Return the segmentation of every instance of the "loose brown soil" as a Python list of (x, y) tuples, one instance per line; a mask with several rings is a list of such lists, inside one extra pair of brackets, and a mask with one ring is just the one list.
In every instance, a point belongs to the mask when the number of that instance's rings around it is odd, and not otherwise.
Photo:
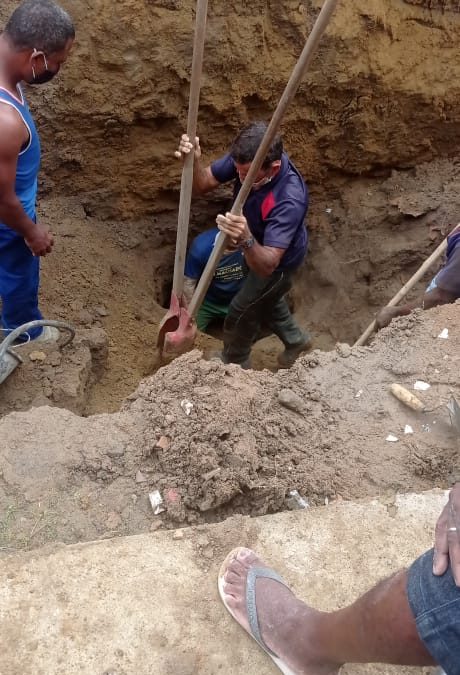
[[(152, 4), (121, 0), (114, 15), (112, 2), (98, 0), (91, 6), (78, 0), (70, 8), (77, 21), (79, 38), (64, 77), (30, 95), (45, 149), (39, 217), (56, 232), (56, 251), (43, 262), (42, 305), (46, 317), (68, 320), (78, 328), (77, 342), (64, 350), (45, 348), (43, 360), (29, 360), (30, 348), (25, 348), (25, 362), (0, 389), (0, 521), (0, 548), (8, 551), (56, 540), (75, 541), (220, 519), (234, 513), (261, 514), (295, 506), (288, 492), (294, 488), (312, 504), (386, 493), (390, 503), (395, 491), (447, 485), (457, 470), (457, 439), (452, 436), (445, 405), (452, 391), (457, 394), (458, 305), (410, 318), (383, 332), (371, 349), (351, 350), (335, 343), (352, 343), (371, 319), (425, 259), (458, 218), (460, 204), (458, 152), (458, 9), (455, 3), (411, 1), (397, 4), (359, 1), (341, 4), (283, 127), (286, 148), (312, 187), (310, 251), (306, 265), (300, 270), (290, 300), (300, 323), (313, 333), (315, 350), (288, 372), (276, 372), (277, 339), (271, 337), (255, 346), (251, 373), (202, 359), (196, 351), (163, 368), (156, 347), (157, 330), (170, 291), (180, 168), (171, 158), (186, 119), (193, 2), (166, 0)], [(291, 0), (248, 3), (233, 0), (210, 11), (199, 125), (205, 156), (210, 159), (224, 152), (238, 128), (249, 119), (270, 117), (319, 8), (317, 2)], [(432, 413), (417, 418), (388, 395), (392, 380), (411, 386), (417, 378), (433, 384), (425, 396)], [(216, 214), (229, 206), (225, 189), (211, 200), (193, 202), (192, 235), (213, 224)], [(154, 517), (147, 496), (154, 489), (160, 490), (167, 503), (165, 513)], [(207, 358), (220, 342), (201, 335), (196, 344)], [(435, 337), (446, 325), (451, 331), (448, 342)], [(0, 10), (2, 21), (14, 5), (9, 0)], [(188, 417), (180, 405), (185, 399), (194, 405)], [(394, 445), (384, 440), (391, 432), (400, 438)], [(416, 433), (406, 437), (402, 432), (408, 422)], [(419, 294), (435, 269), (413, 291)]]
[[(68, 542), (133, 533), (155, 528), (214, 521), (236, 513), (259, 515), (297, 506), (288, 493), (295, 488), (312, 505), (331, 500), (388, 495), (389, 509), (395, 493), (447, 485), (459, 475), (458, 440), (452, 430), (446, 405), (452, 394), (460, 398), (457, 380), (460, 326), (457, 304), (402, 319), (382, 332), (372, 346), (352, 350), (344, 344), (329, 353), (315, 351), (299, 360), (291, 370), (276, 373), (243, 371), (238, 367), (202, 360), (199, 352), (190, 352), (143, 382), (118, 413), (81, 418), (64, 409), (36, 408), (27, 413), (11, 413), (0, 422), (0, 434), (3, 440), (0, 458), (0, 504), (3, 515), (0, 530), (0, 546), (5, 552), (56, 540)], [(388, 389), (393, 381), (412, 389), (417, 378), (432, 384), (430, 389), (420, 395), (431, 412), (416, 414), (392, 397)], [(147, 495), (158, 489), (165, 500), (166, 512), (154, 516)], [(436, 337), (446, 327), (450, 330), (448, 341)], [(405, 424), (411, 424), (414, 434), (404, 435)], [(393, 443), (386, 440), (390, 433), (400, 439)], [(187, 416), (184, 401), (193, 404)]]

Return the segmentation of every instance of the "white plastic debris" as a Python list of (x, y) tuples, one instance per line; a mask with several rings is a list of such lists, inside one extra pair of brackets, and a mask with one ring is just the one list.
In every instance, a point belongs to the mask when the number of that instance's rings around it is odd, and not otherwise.
[(191, 411), (192, 411), (194, 406), (192, 402), (186, 399), (183, 399), (180, 404), (181, 407), (184, 411), (186, 415), (190, 415)]
[(305, 509), (309, 507), (310, 506), (308, 502), (308, 501), (303, 498), (302, 498), (297, 490), (290, 490), (289, 492), (289, 496), (293, 498), (300, 508)]
[(166, 510), (163, 506), (163, 499), (159, 491), (157, 490), (150, 493), (149, 492), (149, 497), (150, 503), (154, 512), (154, 515), (158, 515)]
[(329, 498), (326, 495), (324, 502), (326, 507), (327, 506), (329, 505)]
[(399, 440), (395, 435), (391, 434), (390, 434), (386, 437), (386, 441), (391, 442), (398, 442)]
[(332, 208), (326, 208), (325, 212), (328, 214), (331, 214), (332, 212)]
[(363, 391), (361, 388), (356, 394), (354, 398), (357, 399), (359, 399), (363, 393)]
[(406, 434), (412, 434), (414, 433), (413, 429), (409, 424), (405, 425), (404, 432)]
[(420, 380), (417, 380), (414, 385), (414, 390), (421, 391), (426, 391), (432, 386), (428, 383)]
[(449, 332), (447, 328), (446, 328), (442, 330), (442, 331), (438, 336), (438, 338), (443, 339), (448, 339), (449, 335)]

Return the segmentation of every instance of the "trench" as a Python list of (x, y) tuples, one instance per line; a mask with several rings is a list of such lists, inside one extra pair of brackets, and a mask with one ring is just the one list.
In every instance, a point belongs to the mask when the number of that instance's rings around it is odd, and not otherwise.
[[(38, 403), (65, 407), (84, 415), (116, 411), (142, 380), (170, 361), (161, 357), (156, 346), (158, 325), (169, 302), (174, 257), (176, 213), (171, 209), (148, 219), (128, 221), (103, 220), (86, 212), (78, 198), (45, 199), (41, 207), (44, 217), (58, 223), (56, 253), (43, 261), (42, 282), (42, 306), (46, 317), (69, 321), (81, 331), (103, 330), (107, 341), (106, 354), (93, 355), (93, 365), (82, 364), (82, 357), (73, 357), (53, 370), (45, 363), (41, 369), (35, 364), (0, 391), (0, 413), (26, 409)], [(372, 319), (376, 311), (392, 297), (420, 265), (455, 222), (458, 206), (455, 188), (458, 174), (457, 165), (449, 160), (437, 160), (411, 170), (393, 172), (386, 177), (360, 179), (336, 178), (321, 186), (312, 185), (311, 204), (307, 222), (310, 234), (309, 252), (305, 263), (298, 272), (288, 298), (299, 324), (313, 335), (313, 350), (332, 350), (338, 342), (353, 343)], [(205, 199), (194, 202), (191, 216), (190, 239), (213, 224), (217, 212), (228, 208), (228, 194), (208, 203)], [(253, 349), (252, 366), (254, 370), (277, 371), (277, 356), (283, 347), (274, 335), (257, 342)], [(77, 365), (85, 372), (84, 384), (78, 385), (78, 396), (49, 394), (56, 369), (61, 379)], [(221, 326), (215, 325), (205, 334), (199, 334), (195, 344), (206, 360), (221, 344)], [(409, 300), (419, 295), (434, 273), (435, 268), (412, 290)], [(449, 200), (442, 201), (441, 194), (450, 194)]]
[[(115, 16), (111, 2), (99, 0), (89, 10), (85, 3), (74, 2), (76, 15), (85, 26), (64, 80), (31, 96), (46, 148), (39, 215), (56, 233), (55, 251), (42, 262), (41, 306), (46, 317), (72, 322), (83, 337), (77, 346), (62, 355), (44, 350), (43, 361), (27, 360), (0, 389), (0, 415), (11, 440), (3, 449), (7, 471), (20, 458), (16, 485), (0, 474), (0, 547), (28, 548), (56, 540), (69, 542), (223, 519), (234, 513), (254, 515), (285, 509), (287, 489), (297, 486), (314, 505), (331, 498), (356, 498), (444, 484), (456, 465), (445, 437), (426, 436), (395, 453), (382, 441), (376, 452), (356, 429), (360, 421), (347, 408), (360, 390), (358, 365), (353, 382), (335, 363), (337, 342), (352, 344), (384, 304), (399, 290), (457, 221), (460, 204), (458, 148), (458, 12), (452, 3), (406, 2), (382, 11), (378, 3), (343, 4), (282, 128), (286, 148), (311, 186), (309, 257), (296, 276), (289, 300), (299, 323), (313, 335), (313, 351), (298, 369), (277, 380), (262, 371), (275, 371), (280, 342), (272, 336), (261, 341), (253, 349), (253, 375), (217, 374), (205, 362), (219, 343), (219, 328), (195, 341), (205, 360), (166, 369), (156, 349), (157, 328), (168, 304), (172, 275), (180, 168), (169, 159), (186, 122), (186, 87), (193, 14), (191, 2), (135, 3), (123, 0)], [(250, 7), (233, 0), (211, 15), (200, 114), (201, 138), (210, 157), (219, 155), (247, 118), (269, 118), (317, 10), (317, 2), (259, 2)], [(204, 423), (198, 420), (192, 440), (174, 398), (182, 384), (213, 398)], [(124, 456), (116, 442), (117, 422), (103, 415), (137, 406), (149, 425)], [(152, 522), (147, 488), (180, 486), (188, 512)], [(190, 238), (214, 224), (216, 214), (228, 208), (230, 195), (223, 190), (208, 200), (193, 201)], [(381, 374), (365, 410), (374, 425), (374, 439), (382, 437), (380, 399), (389, 375), (376, 356), (370, 367)], [(279, 383), (301, 393), (309, 405), (301, 419), (286, 420), (287, 411), (276, 408)], [(24, 435), (11, 412), (29, 411), (39, 433), (39, 453), (29, 452), (30, 435)], [(153, 448), (172, 429), (178, 431), (178, 447), (145, 457), (143, 445)], [(233, 428), (233, 413), (242, 421), (254, 399), (258, 430)], [(330, 365), (330, 399), (314, 376), (314, 367), (323, 362)], [(217, 505), (203, 497), (202, 487), (215, 481)], [(435, 269), (413, 289), (409, 301), (422, 292)], [(228, 394), (228, 409), (216, 420), (214, 410)], [(221, 383), (226, 377), (237, 393), (232, 399)], [(412, 357), (402, 342), (398, 343), (406, 361)], [(44, 480), (40, 498), (29, 498)], [(437, 457), (442, 443), (446, 444), (445, 458)], [(394, 362), (392, 372), (404, 372)]]
[[(457, 198), (441, 203), (439, 185), (453, 196), (458, 172), (456, 165), (447, 160), (438, 160), (415, 169), (391, 173), (387, 178), (337, 179), (322, 186), (313, 186), (308, 221), (310, 235), (309, 252), (305, 263), (299, 271), (289, 296), (291, 306), (300, 324), (313, 334), (313, 349), (330, 350), (339, 342), (353, 343), (372, 319), (376, 311), (392, 297), (431, 252), (455, 220), (458, 206)], [(176, 215), (173, 210), (158, 214), (154, 218), (128, 222), (98, 219), (87, 215), (76, 201), (48, 200), (45, 206), (46, 216), (62, 222), (56, 255), (44, 261), (42, 296), (47, 316), (69, 320), (80, 328), (101, 327), (107, 332), (109, 343), (107, 366), (103, 375), (91, 388), (83, 412), (87, 414), (116, 411), (125, 397), (132, 393), (142, 378), (152, 374), (164, 364), (156, 348), (157, 326), (169, 303), (174, 255)], [(216, 214), (229, 205), (226, 196), (209, 204), (204, 199), (193, 203), (190, 238), (213, 224)], [(276, 357), (282, 346), (275, 335), (258, 342), (253, 351), (253, 369), (276, 371)], [(207, 335), (199, 335), (196, 345), (207, 356), (219, 346), (220, 331), (218, 325)], [(409, 300), (419, 294), (431, 276), (429, 272), (410, 295)]]

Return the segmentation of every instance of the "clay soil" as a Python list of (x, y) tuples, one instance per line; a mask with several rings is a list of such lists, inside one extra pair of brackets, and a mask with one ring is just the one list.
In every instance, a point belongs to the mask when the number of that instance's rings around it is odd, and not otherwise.
[[(370, 347), (353, 349), (342, 343), (329, 353), (314, 351), (299, 360), (292, 369), (275, 373), (246, 371), (214, 361), (203, 360), (199, 351), (190, 352), (143, 381), (118, 413), (82, 417), (60, 408), (36, 407), (29, 412), (8, 414), (0, 422), (2, 449), (0, 456), (0, 547), (5, 553), (54, 541), (72, 542), (221, 520), (232, 514), (260, 515), (298, 506), (289, 493), (295, 489), (311, 506), (335, 500), (386, 495), (390, 510), (395, 493), (446, 485), (459, 476), (457, 436), (453, 433), (446, 405), (452, 394), (460, 398), (457, 378), (460, 328), (458, 304), (407, 317), (383, 331)], [(420, 394), (429, 412), (416, 414), (392, 397), (388, 390), (393, 381), (412, 389), (418, 378), (432, 384), (429, 390)], [(156, 489), (164, 499), (165, 511), (155, 516), (148, 497)], [(450, 329), (447, 341), (437, 337), (443, 328)], [(415, 433), (405, 434), (405, 426), (410, 425)], [(395, 443), (385, 439), (391, 434), (398, 439)]]
[[(25, 409), (40, 402), (67, 408), (84, 415), (117, 411), (124, 399), (132, 393), (142, 378), (152, 374), (163, 364), (156, 347), (158, 325), (168, 305), (174, 253), (176, 214), (172, 211), (140, 221), (101, 220), (88, 214), (77, 199), (44, 199), (41, 204), (41, 216), (57, 233), (54, 253), (43, 261), (42, 306), (46, 317), (70, 321), (83, 339), (88, 331), (98, 334), (96, 344), (107, 342), (107, 354), (92, 349), (92, 360), (67, 350), (44, 363), (27, 363), (0, 389), (0, 414)], [(435, 247), (456, 220), (460, 209), (459, 170), (456, 161), (438, 160), (414, 169), (395, 172), (382, 179), (334, 180), (326, 187), (313, 189), (309, 216), (310, 248), (306, 263), (299, 273), (290, 296), (290, 301), (300, 323), (313, 334), (313, 348), (333, 349), (336, 342), (353, 343), (372, 318), (375, 311), (392, 297)], [(196, 201), (193, 205), (191, 237), (213, 223), (216, 214), (228, 206), (228, 196), (224, 193), (212, 202)], [(258, 343), (253, 354), (253, 369), (276, 371), (276, 357), (283, 345), (273, 336)], [(211, 335), (199, 335), (196, 345), (207, 357), (220, 346), (220, 326), (214, 326)], [(62, 381), (53, 392), (55, 379), (65, 379), (65, 372), (70, 372), (71, 383), (62, 395)], [(411, 295), (417, 296), (435, 272), (435, 267)]]
[[(309, 258), (289, 297), (300, 322), (314, 334), (314, 350), (300, 359), (291, 370), (276, 372), (276, 355), (282, 346), (272, 337), (260, 342), (254, 351), (252, 372), (209, 360), (211, 350), (218, 346), (219, 326), (213, 336), (199, 336), (196, 350), (165, 367), (156, 349), (157, 328), (168, 299), (173, 256), (175, 213), (169, 212), (149, 220), (132, 222), (97, 219), (86, 212), (76, 199), (44, 200), (41, 218), (56, 224), (56, 250), (43, 264), (42, 304), (47, 317), (69, 320), (77, 327), (77, 338), (71, 347), (45, 349), (38, 361), (29, 359), (34, 346), (23, 348), (24, 362), (0, 389), (0, 437), (0, 548), (5, 551), (34, 547), (53, 540), (71, 542), (221, 520), (235, 513), (259, 515), (297, 507), (289, 491), (296, 490), (311, 506), (333, 500), (386, 495), (390, 504), (396, 492), (447, 486), (457, 474), (458, 441), (452, 434), (446, 404), (452, 392), (458, 396), (458, 304), (405, 319), (382, 332), (372, 347), (350, 350), (351, 345), (372, 317), (373, 312), (394, 294), (454, 223), (459, 209), (457, 163), (441, 159), (412, 170), (394, 172), (385, 178), (331, 183), (327, 188), (313, 190), (309, 221), (311, 237)], [(417, 417), (390, 396), (388, 386), (395, 381), (411, 388), (418, 378), (433, 385), (423, 396), (431, 413)], [(227, 201), (223, 194), (220, 202), (194, 204), (192, 235), (204, 228)], [(159, 489), (167, 509), (155, 517), (147, 495)], [(435, 337), (447, 326), (451, 334), (447, 341)], [(385, 440), (390, 433), (400, 439), (395, 444)], [(403, 434), (406, 423), (413, 427), (413, 435)], [(192, 404), (189, 416), (184, 401)], [(421, 291), (430, 274), (414, 293)]]

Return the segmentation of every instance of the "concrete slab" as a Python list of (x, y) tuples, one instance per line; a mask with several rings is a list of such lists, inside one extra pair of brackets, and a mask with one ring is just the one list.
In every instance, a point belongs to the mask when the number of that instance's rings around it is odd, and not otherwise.
[[(320, 609), (332, 609), (349, 602), (381, 578), (411, 561), (431, 545), (435, 521), (447, 497), (442, 491), (418, 495), (408, 495), (389, 500), (358, 503), (339, 503), (320, 509), (285, 513), (258, 519), (234, 518), (224, 523), (176, 532), (165, 532), (38, 551), (2, 559), (0, 566), (0, 674), (5, 675), (210, 675), (268, 675), (276, 672), (270, 661), (227, 615), (216, 593), (216, 574), (223, 557), (235, 545), (247, 545), (256, 549), (285, 576), (299, 594)], [(348, 666), (347, 675), (427, 674), (430, 670), (367, 666)]]

